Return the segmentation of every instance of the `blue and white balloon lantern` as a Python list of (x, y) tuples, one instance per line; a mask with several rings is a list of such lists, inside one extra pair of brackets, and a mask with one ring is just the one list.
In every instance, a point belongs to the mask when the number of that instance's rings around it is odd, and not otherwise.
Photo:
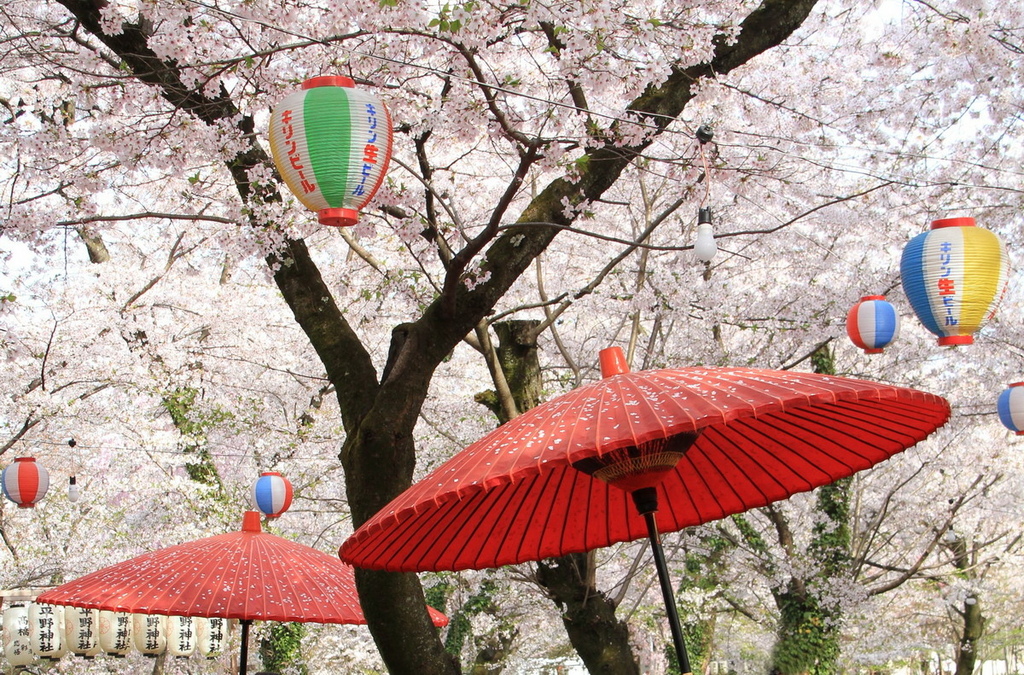
[(894, 307), (881, 294), (864, 297), (852, 307), (847, 316), (847, 332), (852, 342), (868, 354), (882, 353), (884, 348), (897, 338), (899, 330), (899, 317)]
[(1018, 382), (1012, 384), (999, 395), (997, 406), (999, 417), (1004, 426), (1019, 435), (1024, 435), (1024, 382)]

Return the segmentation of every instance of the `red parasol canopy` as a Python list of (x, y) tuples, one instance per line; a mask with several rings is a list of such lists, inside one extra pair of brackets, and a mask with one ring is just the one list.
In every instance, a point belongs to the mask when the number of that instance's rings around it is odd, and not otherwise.
[[(36, 602), (136, 613), (241, 619), (245, 627), (250, 620), (288, 621), (347, 624), (366, 624), (356, 592), (353, 568), (330, 555), (310, 547), (261, 531), (259, 512), (249, 511), (244, 514), (242, 530), (218, 535), (150, 552), (71, 581), (39, 595)], [(448, 618), (430, 607), (435, 625), (447, 625)]]
[(653, 441), (699, 432), (699, 437), (657, 485), (659, 529), (669, 532), (765, 505), (853, 474), (910, 447), (944, 424), (951, 412), (945, 399), (924, 392), (859, 380), (805, 373), (733, 368), (685, 368), (618, 374), (564, 394), (517, 417), (456, 455), (402, 494), (362, 526), (340, 547), (341, 558), (359, 567), (397, 571), (480, 569), (585, 551), (647, 536), (645, 521), (630, 501), (631, 484), (621, 489), (589, 475), (588, 459), (626, 454)]

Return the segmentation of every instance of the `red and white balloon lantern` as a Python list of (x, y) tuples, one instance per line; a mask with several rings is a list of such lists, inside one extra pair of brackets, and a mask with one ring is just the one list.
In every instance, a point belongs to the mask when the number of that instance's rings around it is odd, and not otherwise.
[(49, 486), (49, 475), (47, 470), (32, 457), (20, 457), (2, 471), (2, 489), (5, 496), (22, 508), (32, 508), (45, 496)]
[(886, 301), (883, 295), (863, 296), (850, 310), (847, 317), (847, 332), (852, 342), (868, 354), (882, 353), (885, 347), (895, 340), (899, 332), (899, 317), (892, 304)]
[(260, 511), (268, 518), (276, 518), (286, 511), (292, 503), (293, 491), (291, 483), (278, 472), (263, 472), (254, 484), (251, 493), (251, 502), (254, 508)]

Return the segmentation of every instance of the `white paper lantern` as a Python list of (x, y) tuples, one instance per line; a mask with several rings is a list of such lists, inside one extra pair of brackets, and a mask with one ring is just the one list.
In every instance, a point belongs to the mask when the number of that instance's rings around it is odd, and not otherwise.
[(196, 648), (196, 638), (195, 623), (193, 617), (175, 616), (169, 616), (167, 622), (168, 631), (167, 638), (167, 652), (173, 656), (186, 657), (192, 654)]
[(12, 666), (24, 666), (30, 664), (35, 660), (31, 650), (28, 616), (28, 608), (22, 604), (15, 604), (6, 608), (3, 612), (2, 627), (4, 656)]
[(223, 651), (225, 642), (228, 636), (228, 623), (226, 619), (220, 618), (196, 618), (197, 651), (204, 657), (209, 659), (216, 658)]
[(64, 607), (48, 604), (30, 603), (28, 616), (31, 650), (38, 657), (53, 660), (60, 659), (67, 651), (63, 638)]
[(132, 614), (132, 621), (133, 625), (132, 629), (134, 646), (141, 653), (148, 656), (156, 656), (166, 651), (167, 645), (167, 617), (162, 615)]
[(128, 613), (102, 610), (99, 613), (99, 641), (100, 647), (105, 653), (117, 657), (125, 657), (132, 647), (132, 615)]
[(67, 606), (64, 611), (64, 633), (63, 638), (66, 649), (76, 655), (91, 659), (101, 653), (98, 641), (99, 624), (98, 610)]

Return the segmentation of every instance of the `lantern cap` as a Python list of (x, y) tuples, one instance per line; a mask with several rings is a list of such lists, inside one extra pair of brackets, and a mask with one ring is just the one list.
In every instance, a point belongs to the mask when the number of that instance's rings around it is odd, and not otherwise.
[(938, 229), (946, 227), (976, 227), (975, 219), (971, 217), (952, 217), (954, 218), (949, 218), (933, 220), (931, 224), (931, 229)]
[(880, 301), (885, 300), (885, 295), (868, 295), (866, 296), (862, 296), (860, 302), (870, 301)]
[(968, 345), (973, 344), (974, 340), (972, 335), (954, 335), (950, 336), (945, 336), (939, 337), (937, 341), (939, 346), (947, 346)]
[(280, 472), (272, 471), (265, 471), (260, 473), (261, 476), (283, 476)]
[(332, 86), (338, 87), (355, 88), (355, 83), (353, 79), (345, 76), (318, 76), (306, 80), (301, 84), (301, 89), (306, 90), (319, 87)]
[(36, 461), (34, 457), (21, 457), (15, 458), (14, 462), (34, 462)]
[(1024, 382), (1016, 382), (1008, 385), (1008, 388), (1018, 387), (1020, 386), (1024, 386)]
[(242, 531), (247, 532), (258, 533), (262, 532), (262, 527), (260, 521), (260, 512), (248, 510), (244, 512), (242, 524)]
[(600, 351), (599, 354), (602, 376), (605, 378), (630, 372), (624, 353), (621, 347), (615, 346)]
[(354, 225), (357, 221), (358, 217), (358, 211), (352, 209), (340, 208), (329, 208), (318, 211), (318, 219), (321, 224), (329, 226), (341, 227)]

